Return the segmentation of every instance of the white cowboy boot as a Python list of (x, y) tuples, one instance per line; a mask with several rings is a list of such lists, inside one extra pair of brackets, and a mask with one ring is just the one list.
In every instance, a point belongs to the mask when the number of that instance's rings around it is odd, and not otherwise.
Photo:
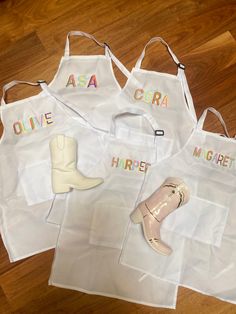
[(61, 135), (56, 135), (50, 142), (50, 147), (52, 167), (52, 188), (54, 193), (64, 193), (69, 192), (72, 188), (74, 189), (83, 190), (92, 188), (104, 182), (102, 178), (91, 178), (83, 176), (77, 168), (77, 144), (75, 139)]
[(188, 202), (190, 194), (188, 188), (184, 182), (178, 178), (170, 178), (172, 177), (166, 179), (162, 185), (148, 198), (145, 201), (141, 202), (131, 215), (131, 218), (134, 223), (142, 223), (143, 230), (145, 238), (148, 243), (155, 251), (164, 255), (171, 255), (172, 249), (163, 242), (162, 243), (160, 232), (161, 223), (163, 219), (176, 209)]

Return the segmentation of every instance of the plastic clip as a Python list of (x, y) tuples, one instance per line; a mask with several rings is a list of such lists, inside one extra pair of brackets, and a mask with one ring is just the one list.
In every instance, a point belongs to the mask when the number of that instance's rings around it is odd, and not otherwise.
[(164, 136), (164, 130), (155, 130), (155, 133), (154, 131), (155, 136)]
[(39, 85), (47, 82), (44, 80), (37, 80), (37, 82)]
[(183, 70), (185, 70), (185, 68), (186, 68), (184, 64), (180, 63), (179, 64), (178, 62), (177, 67)]

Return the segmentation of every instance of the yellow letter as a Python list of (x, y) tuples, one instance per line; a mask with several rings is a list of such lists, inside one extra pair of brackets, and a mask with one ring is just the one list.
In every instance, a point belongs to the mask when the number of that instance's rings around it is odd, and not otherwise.
[(86, 85), (86, 76), (84, 75), (79, 75), (78, 78), (78, 83), (79, 87), (85, 87)]

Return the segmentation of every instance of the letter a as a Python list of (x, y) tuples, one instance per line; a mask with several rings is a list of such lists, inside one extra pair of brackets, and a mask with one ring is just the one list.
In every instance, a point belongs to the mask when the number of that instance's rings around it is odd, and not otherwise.
[(152, 104), (156, 104), (158, 106), (159, 105), (159, 101), (161, 97), (161, 93), (157, 92), (155, 92), (153, 96), (152, 103)]
[(70, 86), (71, 85), (74, 87), (76, 87), (75, 79), (73, 74), (71, 74), (68, 79), (68, 81), (66, 85), (66, 87)]
[(168, 97), (169, 96), (165, 95), (161, 103), (161, 107), (167, 107), (168, 105)]
[(97, 83), (96, 76), (94, 75), (92, 75), (88, 84), (87, 88), (91, 87), (89, 86), (95, 86), (93, 87), (97, 88)]

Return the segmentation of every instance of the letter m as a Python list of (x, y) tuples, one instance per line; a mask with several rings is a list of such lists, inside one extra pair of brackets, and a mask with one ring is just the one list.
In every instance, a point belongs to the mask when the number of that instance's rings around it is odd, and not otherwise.
[(197, 147), (195, 147), (193, 154), (194, 157), (198, 157), (199, 158), (201, 154), (202, 150), (201, 148)]

